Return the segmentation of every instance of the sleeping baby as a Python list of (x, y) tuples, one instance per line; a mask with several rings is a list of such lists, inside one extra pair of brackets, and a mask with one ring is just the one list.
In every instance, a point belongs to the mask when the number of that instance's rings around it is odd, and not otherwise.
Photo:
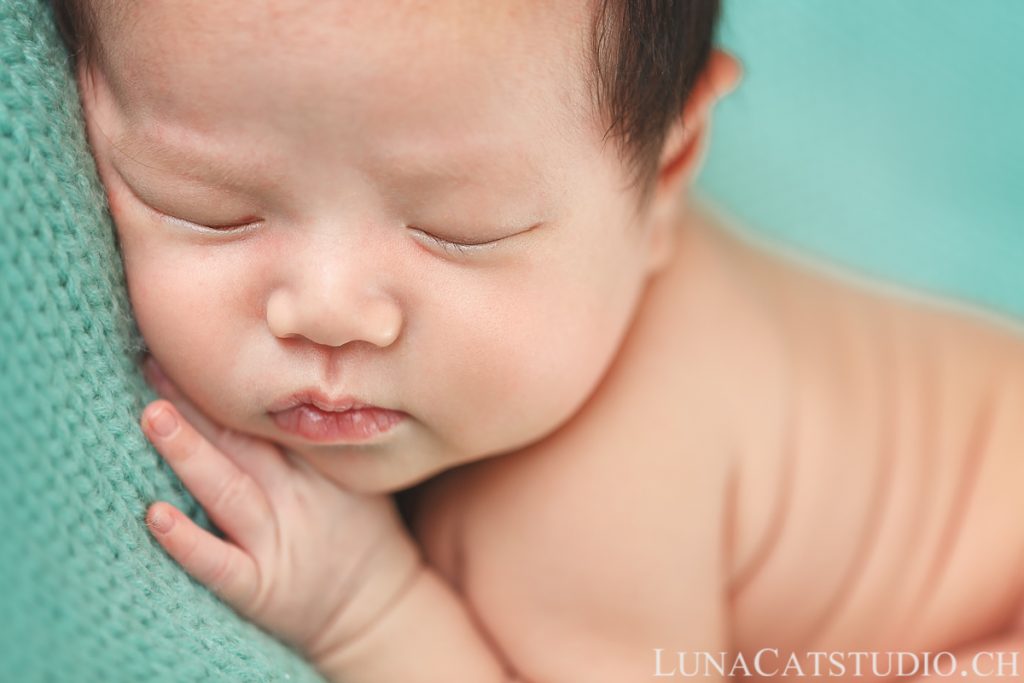
[(961, 680), (1024, 673), (1024, 573), (1024, 333), (1005, 320), (842, 275), (740, 237), (735, 222), (688, 191), (705, 155), (714, 105), (741, 79), (737, 59), (712, 45), (719, 6), (710, 0), (662, 3), (508, 0), (477, 2), (202, 2), (198, 0), (53, 0), (56, 17), (73, 54), (88, 138), (116, 230), (133, 310), (150, 355), (145, 374), (159, 395), (139, 418), (144, 432), (223, 535), (210, 534), (166, 502), (154, 502), (144, 519), (169, 557), (236, 611), (294, 648), (331, 680), (359, 683), (398, 681), (578, 683), (797, 676), (873, 680), (954, 675)]

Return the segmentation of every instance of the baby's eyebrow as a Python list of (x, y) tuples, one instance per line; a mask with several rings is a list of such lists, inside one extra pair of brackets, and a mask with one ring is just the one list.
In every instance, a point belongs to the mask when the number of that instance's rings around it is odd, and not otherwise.
[(217, 144), (207, 141), (172, 140), (170, 132), (162, 131), (157, 136), (127, 134), (110, 141), (121, 157), (141, 166), (169, 174), (180, 175), (213, 187), (227, 187), (239, 190), (269, 187), (277, 181), (272, 163), (267, 158), (258, 156), (250, 152), (240, 158), (217, 149)]
[(406, 148), (399, 151), (387, 150), (378, 154), (373, 170), (383, 177), (421, 180), (425, 182), (435, 182), (448, 181), (462, 183), (480, 179), (484, 174), (489, 181), (499, 179), (503, 175), (511, 176), (514, 167), (515, 174), (533, 178), (541, 176), (541, 170), (533, 159), (522, 151), (521, 146), (504, 144), (494, 145), (476, 145), (423, 147), (419, 149)]
[[(502, 143), (497, 145), (453, 146), (434, 145), (379, 153), (369, 170), (379, 180), (394, 188), (426, 188), (474, 186), (500, 187), (511, 193), (528, 193), (537, 197), (548, 197), (552, 186), (546, 181), (540, 165), (521, 145)], [(227, 149), (215, 139), (201, 136), (193, 131), (162, 126), (149, 132), (127, 133), (110, 142), (121, 156), (136, 164), (168, 174), (182, 176), (211, 187), (232, 189), (239, 192), (268, 191), (284, 182), (283, 166), (255, 150), (247, 150), (244, 156)]]
[(553, 182), (540, 159), (530, 154), (524, 145), (509, 140), (497, 144), (463, 145), (435, 145), (397, 150), (392, 146), (377, 154), (368, 168), (370, 175), (385, 187), (422, 190), (432, 192), (465, 189), (469, 193), (480, 192), (520, 198), (529, 198), (539, 206), (552, 204), (560, 200), (565, 191), (562, 184)]

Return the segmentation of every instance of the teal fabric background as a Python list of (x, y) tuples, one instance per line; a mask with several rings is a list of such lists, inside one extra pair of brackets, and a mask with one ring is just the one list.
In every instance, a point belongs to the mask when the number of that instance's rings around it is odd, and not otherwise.
[(713, 125), (711, 151), (698, 184), (703, 194), (720, 202), (752, 232), (864, 273), (1024, 318), (1024, 57), (1020, 37), (1024, 32), (1024, 3), (1013, 0), (974, 2), (922, 0), (726, 0), (719, 41), (742, 60), (747, 71), (740, 88), (722, 101)]
[(143, 522), (147, 505), (166, 498), (209, 529), (209, 520), (140, 432), (138, 418), (144, 405), (155, 398), (135, 368), (141, 340), (130, 313), (121, 265), (100, 185), (84, 139), (79, 106), (66, 57), (43, 0), (0, 0), (0, 351), (0, 673), (0, 682), (25, 683), (40, 681), (93, 683), (228, 681), (323, 681), (295, 654), (233, 611), (185, 574), (151, 537)]
[[(149, 536), (142, 519), (146, 505), (159, 498), (172, 502), (209, 529), (209, 521), (141, 434), (137, 422), (142, 407), (153, 397), (135, 367), (142, 344), (130, 313), (116, 243), (81, 128), (80, 113), (66, 58), (42, 0), (0, 0), (0, 521), (0, 681), (314, 681), (320, 678), (289, 650), (235, 614), (184, 574)], [(721, 39), (746, 63), (746, 81), (720, 107), (700, 191), (746, 223), (750, 230), (867, 271), (1024, 316), (1024, 234), (1021, 230), (1024, 98), (1024, 68), (1016, 44), (1024, 26), (1024, 5), (1013, 0), (983, 2), (734, 0), (727, 4)]]

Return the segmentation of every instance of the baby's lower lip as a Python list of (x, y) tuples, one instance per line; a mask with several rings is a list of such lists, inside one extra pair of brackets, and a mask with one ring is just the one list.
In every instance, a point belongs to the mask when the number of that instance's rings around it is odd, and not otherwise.
[(406, 413), (379, 408), (352, 409), (340, 412), (325, 411), (309, 404), (301, 404), (287, 410), (271, 413), (271, 417), (277, 426), (284, 431), (317, 443), (342, 442), (364, 442), (380, 434), (386, 433), (406, 417)]

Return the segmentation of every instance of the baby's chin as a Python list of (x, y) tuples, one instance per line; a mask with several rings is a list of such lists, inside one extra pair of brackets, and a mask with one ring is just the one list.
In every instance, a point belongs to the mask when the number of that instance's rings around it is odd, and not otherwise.
[(410, 488), (463, 463), (447, 459), (441, 461), (420, 449), (409, 447), (403, 449), (396, 443), (315, 445), (301, 444), (297, 445), (277, 442), (281, 449), (295, 466), (327, 479), (346, 491), (363, 494), (392, 494)]

